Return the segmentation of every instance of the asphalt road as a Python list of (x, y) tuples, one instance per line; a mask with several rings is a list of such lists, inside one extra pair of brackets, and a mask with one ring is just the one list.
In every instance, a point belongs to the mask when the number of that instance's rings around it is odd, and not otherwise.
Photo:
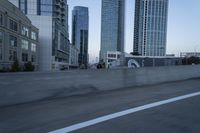
[[(75, 96), (59, 99), (54, 99), (6, 107), (0, 108), (0, 133), (43, 133), (52, 131), (82, 122), (100, 117), (106, 115), (129, 109), (147, 104), (180, 96), (200, 91), (200, 79), (193, 79), (189, 80), (181, 81), (156, 85), (139, 87), (130, 88), (118, 90), (86, 94), (86, 95)], [(159, 132), (166, 133), (200, 133), (200, 96), (197, 96), (148, 109), (114, 119), (113, 119), (84, 128), (74, 131), (77, 133), (155, 133)]]

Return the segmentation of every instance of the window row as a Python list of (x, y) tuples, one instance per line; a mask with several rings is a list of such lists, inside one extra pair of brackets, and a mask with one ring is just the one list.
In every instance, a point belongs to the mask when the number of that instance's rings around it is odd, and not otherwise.
[[(10, 37), (9, 41), (10, 47), (17, 47), (17, 37), (10, 35)], [(24, 50), (28, 50), (29, 48), (29, 42), (26, 40), (22, 39), (21, 42), (21, 48)], [(31, 44), (31, 50), (32, 52), (36, 52), (36, 44), (32, 43)], [(0, 34), (0, 43), (2, 39), (1, 38), (1, 31)]]
[(108, 57), (115, 58), (116, 58), (116, 54), (108, 54)]
[[(29, 57), (28, 53), (22, 53), (22, 61), (24, 62), (28, 62), (28, 57)], [(35, 55), (31, 55), (31, 62), (36, 62), (36, 56)]]
[(119, 54), (115, 55), (117, 54), (108, 54), (108, 57), (111, 58), (116, 58), (116, 56), (119, 60), (120, 56)]
[[(22, 26), (21, 33), (23, 35), (27, 37), (29, 37), (29, 28), (25, 26)], [(31, 39), (33, 40), (37, 40), (37, 33), (35, 31), (31, 31)]]
[[(29, 37), (29, 34), (31, 34), (30, 38), (31, 36), (31, 39), (36, 40), (37, 40), (37, 33), (35, 31), (31, 31), (31, 33), (29, 33), (29, 28), (23, 25), (21, 28), (21, 34), (27, 37)], [(19, 28), (19, 27), (18, 23), (14, 20), (13, 19), (9, 19), (9, 29), (14, 30), (12, 31), (18, 32)], [(0, 25), (4, 25), (4, 21), (3, 16), (4, 15), (0, 14)]]
[[(9, 61), (14, 61), (18, 60), (17, 53), (17, 51), (11, 50), (9, 50)], [(28, 53), (22, 53), (22, 54), (21, 58), (22, 56), (21, 61), (26, 62), (30, 61), (29, 60), (28, 61), (29, 57)], [(31, 62), (36, 62), (36, 56), (35, 55), (31, 55)]]

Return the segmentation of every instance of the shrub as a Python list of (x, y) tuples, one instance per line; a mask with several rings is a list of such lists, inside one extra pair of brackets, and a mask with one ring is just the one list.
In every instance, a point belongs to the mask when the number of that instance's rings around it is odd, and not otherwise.
[(18, 60), (14, 61), (14, 62), (11, 67), (11, 72), (19, 72), (20, 70), (20, 68)]
[(24, 64), (24, 71), (29, 71), (27, 72), (34, 71), (35, 68), (34, 65), (33, 66), (31, 62), (28, 62)]

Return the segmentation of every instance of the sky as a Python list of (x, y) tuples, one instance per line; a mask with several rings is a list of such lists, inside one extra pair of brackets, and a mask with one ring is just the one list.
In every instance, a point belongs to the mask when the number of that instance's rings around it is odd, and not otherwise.
[[(200, 0), (169, 0), (168, 24), (167, 41), (167, 54), (174, 54), (177, 56), (182, 52), (200, 52)], [(68, 0), (69, 10), (69, 19), (70, 37), (71, 40), (71, 25), (72, 21), (71, 17), (73, 6), (85, 6), (89, 8), (89, 52), (90, 62), (95, 62), (97, 56), (99, 56), (100, 46), (101, 19), (101, 0)], [(133, 42), (134, 16), (135, 0), (126, 0), (126, 9), (125, 40), (125, 52), (129, 53), (133, 51)]]

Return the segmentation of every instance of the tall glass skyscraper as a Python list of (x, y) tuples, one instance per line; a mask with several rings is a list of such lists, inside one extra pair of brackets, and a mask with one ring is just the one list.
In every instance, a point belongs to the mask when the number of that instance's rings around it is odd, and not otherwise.
[(125, 12), (125, 0), (102, 0), (102, 7), (101, 26), (101, 43), (100, 56), (100, 60), (105, 59), (106, 53), (109, 51), (115, 51), (124, 52), (124, 30)]
[(166, 48), (167, 30), (168, 10), (168, 0), (135, 0), (135, 16), (134, 37), (134, 50), (133, 52), (138, 55), (147, 56), (165, 56), (166, 54)]
[(27, 16), (32, 22), (39, 30), (39, 41), (40, 45), (39, 46), (40, 50), (39, 63), (39, 69), (42, 71), (46, 71), (57, 70), (62, 69), (69, 66), (69, 43), (68, 22), (68, 9), (67, 0), (8, 0), (16, 6), (21, 9), (21, 11), (27, 15)]
[(87, 7), (75, 6), (72, 12), (72, 45), (73, 45), (78, 48), (79, 52), (78, 59), (79, 66), (87, 68), (88, 62), (88, 40), (89, 22), (89, 16), (88, 9)]

